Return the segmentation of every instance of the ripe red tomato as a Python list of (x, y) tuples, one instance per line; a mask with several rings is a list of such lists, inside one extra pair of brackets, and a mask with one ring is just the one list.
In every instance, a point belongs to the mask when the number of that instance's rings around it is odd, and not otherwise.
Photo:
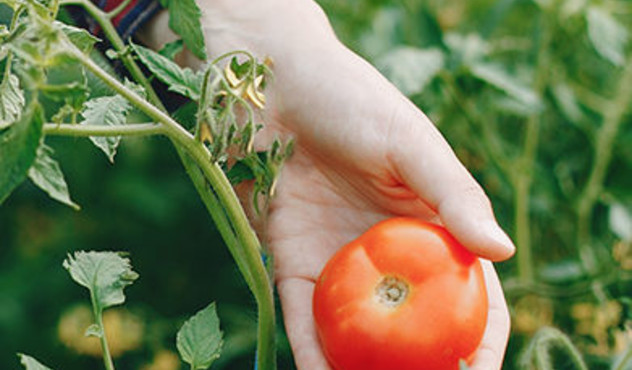
[(459, 359), (469, 360), (480, 343), (487, 322), (488, 302), (482, 268), (478, 258), (467, 250), (442, 227), (411, 218), (394, 218), (379, 223), (355, 240), (340, 249), (326, 265), (317, 282), (314, 293), (313, 310), (319, 337), (326, 357), (335, 370), (406, 370), (410, 369), (445, 370), (458, 369)]

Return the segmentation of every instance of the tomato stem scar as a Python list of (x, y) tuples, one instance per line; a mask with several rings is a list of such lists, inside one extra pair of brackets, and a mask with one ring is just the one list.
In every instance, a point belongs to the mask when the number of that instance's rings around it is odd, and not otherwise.
[(375, 293), (379, 303), (392, 308), (396, 307), (403, 303), (407, 297), (409, 291), (409, 287), (407, 283), (399, 278), (392, 276), (385, 276), (376, 287)]

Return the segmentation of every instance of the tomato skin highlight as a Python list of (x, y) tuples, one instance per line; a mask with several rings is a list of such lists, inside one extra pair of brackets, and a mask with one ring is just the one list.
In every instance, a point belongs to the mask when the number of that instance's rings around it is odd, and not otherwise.
[(325, 266), (316, 284), (313, 299), (313, 309), (318, 335), (326, 357), (335, 370), (410, 370), (414, 369), (441, 370), (458, 369), (459, 359), (470, 359), (480, 343), (487, 321), (488, 301), (481, 264), (477, 257), (467, 250), (442, 227), (412, 218), (394, 218), (378, 223), (358, 238), (340, 249)]

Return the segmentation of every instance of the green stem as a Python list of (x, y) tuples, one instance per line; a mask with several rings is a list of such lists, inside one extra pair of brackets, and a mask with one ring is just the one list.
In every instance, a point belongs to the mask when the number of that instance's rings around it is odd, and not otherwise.
[[(276, 369), (275, 346), (275, 321), (273, 289), (262, 261), (260, 252), (252, 253), (255, 249), (260, 249), (256, 235), (246, 238), (242, 234), (252, 229), (247, 225), (234, 225), (231, 221), (234, 213), (243, 211), (239, 204), (232, 204), (227, 208), (222, 199), (234, 198), (228, 194), (223, 194), (227, 187), (233, 191), (225, 177), (217, 165), (208, 168), (200, 168), (187, 154), (182, 154), (183, 163), (196, 188), (224, 239), (227, 246), (231, 252), (247, 283), (251, 289), (257, 301), (259, 322), (258, 320), (257, 362), (260, 369)], [(213, 186), (214, 181), (208, 186), (206, 181), (208, 174), (224, 186)], [(256, 267), (250, 269), (242, 267), (243, 262)], [(244, 248), (244, 242), (253, 244), (249, 247)]]
[(554, 348), (557, 348), (568, 356), (568, 358), (575, 368), (582, 370), (588, 370), (588, 369), (579, 351), (567, 336), (557, 329), (550, 327), (543, 327), (534, 335), (521, 360), (521, 365), (525, 368), (535, 368), (545, 370), (554, 370), (553, 363), (550, 353)]
[(611, 161), (617, 134), (624, 121), (624, 117), (632, 100), (632, 57), (623, 71), (616, 90), (616, 98), (605, 105), (604, 120), (597, 132), (594, 150), (594, 161), (588, 179), (577, 204), (577, 229), (576, 242), (579, 248), (581, 260), (588, 272), (594, 272), (598, 269), (597, 262), (590, 240), (590, 228), (592, 224), (592, 216), (593, 210), (602, 192), (608, 168)]
[[(533, 181), (539, 143), (540, 129), (542, 117), (542, 113), (534, 113), (527, 120), (521, 156), (517, 159), (517, 166), (513, 167), (511, 176), (514, 189), (514, 212), (516, 247), (516, 254), (519, 278), (526, 282), (534, 281), (535, 275), (532, 248), (530, 206), (530, 191)], [(542, 95), (547, 83), (549, 63), (549, 56), (548, 49), (552, 33), (550, 19), (541, 19), (541, 33), (538, 46), (534, 87), (535, 92), (540, 96)]]
[[(259, 314), (258, 341), (258, 368), (262, 370), (270, 370), (276, 368), (275, 351), (275, 325), (273, 291), (272, 285), (261, 257), (261, 247), (259, 241), (246, 216), (230, 183), (218, 164), (211, 161), (211, 157), (206, 147), (162, 110), (151, 104), (134, 92), (126, 88), (123, 84), (103, 70), (93, 61), (82, 53), (72, 45), (67, 45), (82, 65), (114, 90), (155, 121), (163, 125), (164, 132), (175, 144), (180, 154), (185, 152), (201, 171), (217, 196), (220, 206), (224, 211), (232, 229), (232, 234), (226, 228), (222, 236), (229, 239), (233, 233), (238, 240), (238, 244), (227, 244), (240, 270), (254, 295), (258, 305)], [(195, 181), (196, 187), (202, 186), (200, 181)], [(186, 162), (185, 157), (181, 155), (182, 161)]]
[(453, 102), (462, 112), (464, 117), (471, 127), (480, 131), (482, 135), (482, 141), (476, 141), (475, 145), (477, 145), (481, 153), (486, 156), (487, 160), (497, 167), (503, 175), (511, 172), (512, 165), (505, 150), (503, 149), (502, 145), (495, 132), (491, 129), (488, 117), (483, 117), (473, 104), (471, 104), (471, 100), (461, 92), (458, 88), (454, 77), (446, 72), (440, 75), (444, 83), (443, 85), (447, 93), (451, 97)]
[(67, 124), (48, 123), (44, 125), (44, 132), (46, 135), (69, 136), (81, 137), (96, 136), (108, 137), (109, 136), (147, 136), (164, 134), (164, 126), (154, 123), (143, 123), (118, 126), (107, 126)]
[(626, 350), (620, 359), (615, 365), (617, 367), (613, 367), (613, 370), (624, 370), (630, 368), (627, 366), (632, 360), (632, 345), (628, 345), (627, 349)]
[(130, 54), (126, 52), (126, 46), (108, 17), (108, 13), (104, 12), (89, 0), (62, 0), (60, 5), (80, 5), (98, 22), (104, 34), (110, 42), (112, 46), (120, 54), (120, 59), (135, 81), (142, 85), (148, 94), (148, 99), (155, 105), (163, 110), (165, 110), (161, 101), (151, 86), (151, 84)]
[(91, 290), (91, 301), (93, 309), (93, 313), (95, 318), (96, 324), (99, 329), (99, 337), (102, 349), (102, 353), (104, 364), (106, 370), (114, 370), (113, 360), (112, 359), (107, 341), (104, 324), (103, 325), (102, 311), (98, 309), (98, 305), (97, 300), (95, 295)]
[(109, 19), (112, 19), (119, 15), (131, 2), (133, 0), (125, 0), (115, 8), (106, 14)]

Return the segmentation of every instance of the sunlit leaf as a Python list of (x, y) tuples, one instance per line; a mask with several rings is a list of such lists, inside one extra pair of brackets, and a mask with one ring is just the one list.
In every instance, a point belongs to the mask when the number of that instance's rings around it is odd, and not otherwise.
[[(110, 126), (125, 125), (127, 114), (131, 107), (128, 101), (120, 95), (101, 97), (87, 101), (85, 105), (82, 114), (85, 119), (81, 124), (90, 125), (105, 125)], [(93, 136), (89, 139), (105, 153), (110, 161), (114, 163), (114, 158), (118, 146), (120, 142), (120, 136), (106, 137), (99, 137)]]
[(22, 0), (3, 0), (2, 3), (5, 4), (15, 10), (17, 7), (24, 4), (24, 1)]
[(460, 64), (467, 65), (471, 65), (480, 62), (480, 60), (488, 54), (491, 48), (488, 43), (476, 34), (461, 34), (453, 32), (445, 35), (445, 43), (450, 50), (451, 57)]
[(182, 68), (166, 57), (147, 48), (131, 43), (132, 47), (139, 57), (139, 58), (156, 77), (167, 85), (168, 89), (175, 92), (183, 95), (195, 100), (199, 99), (203, 76), (194, 72), (188, 68)]
[(619, 203), (615, 203), (610, 206), (609, 213), (609, 222), (610, 228), (615, 235), (625, 241), (632, 241), (632, 212), (627, 208), (623, 205)]
[(100, 40), (82, 28), (75, 27), (62, 22), (55, 22), (55, 26), (60, 28), (72, 43), (84, 53), (87, 54), (91, 52), (95, 44), (100, 41)]
[(444, 67), (444, 54), (438, 49), (422, 49), (411, 47), (401, 47), (391, 51), (382, 57), (376, 60), (376, 67), (395, 85), (406, 95), (411, 95), (422, 92), (426, 86), (437, 74)]
[(22, 364), (26, 370), (52, 370), (32, 357), (24, 354), (18, 353), (18, 356)]
[(472, 75), (498, 89), (531, 109), (536, 110), (541, 108), (543, 104), (539, 96), (527, 85), (513, 76), (500, 64), (488, 62), (479, 62), (469, 67)]
[(43, 120), (44, 119), (42, 110), (38, 103), (31, 103), (27, 111), (22, 114), (20, 119), (4, 130), (0, 130), (0, 204), (4, 201), (15, 188), (26, 179), (28, 171), (35, 159), (42, 135)]
[(219, 358), (222, 346), (222, 333), (219, 326), (219, 320), (217, 316), (215, 304), (211, 304), (196, 314), (183, 324), (177, 335), (177, 348), (183, 360), (191, 366), (191, 369), (208, 369), (214, 361)]
[(29, 169), (28, 176), (37, 186), (48, 194), (52, 198), (77, 210), (80, 207), (70, 199), (68, 188), (62, 172), (57, 161), (52, 158), (53, 150), (49, 147), (43, 144), (37, 149), (37, 156), (31, 168)]
[(600, 8), (592, 6), (587, 9), (586, 18), (588, 26), (588, 34), (593, 46), (601, 56), (615, 65), (620, 66), (624, 64), (625, 60), (625, 49), (628, 39), (628, 32), (625, 27), (618, 22), (612, 15)]
[(578, 123), (584, 119), (584, 115), (574, 92), (567, 84), (561, 83), (553, 86), (552, 93), (558, 106), (563, 115), (571, 122)]
[(91, 252), (78, 251), (73, 255), (69, 255), (63, 263), (64, 268), (68, 270), (74, 281), (83, 286), (89, 289), (94, 299), (95, 308), (99, 311), (112, 306), (121, 304), (125, 302), (124, 288), (132, 283), (138, 278), (138, 274), (132, 270), (130, 260), (115, 252)]
[(10, 72), (5, 78), (0, 85), (0, 131), (18, 119), (21, 114), (25, 104), (24, 93), (20, 87), (18, 77), (11, 73)]

